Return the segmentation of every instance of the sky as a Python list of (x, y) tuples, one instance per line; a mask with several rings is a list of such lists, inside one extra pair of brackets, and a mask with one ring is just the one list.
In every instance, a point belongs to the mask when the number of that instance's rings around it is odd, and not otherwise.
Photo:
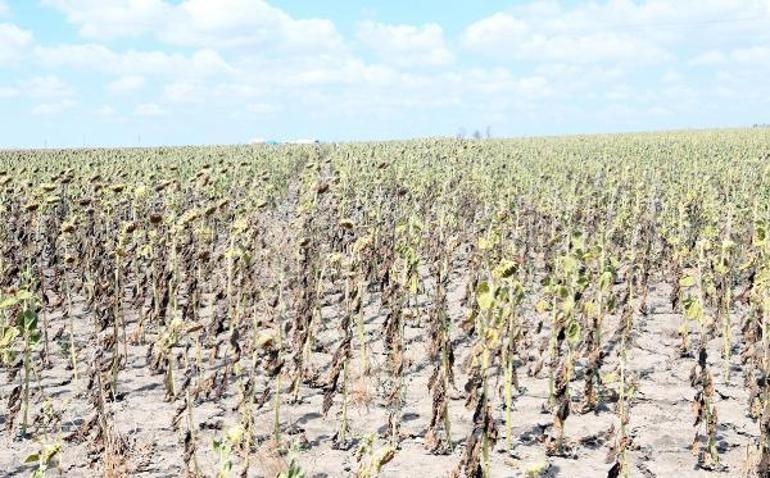
[(217, 144), (309, 138), (331, 141), (394, 139), (490, 131), (496, 137), (741, 126), (770, 122), (770, 0), (540, 0), (518, 1), (484, 0), (322, 0), (0, 0), (0, 148)]

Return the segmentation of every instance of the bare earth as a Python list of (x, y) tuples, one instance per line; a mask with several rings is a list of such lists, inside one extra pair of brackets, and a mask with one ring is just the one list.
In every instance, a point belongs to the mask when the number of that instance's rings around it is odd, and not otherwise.
[[(658, 283), (650, 290), (649, 313), (634, 316), (633, 341), (627, 360), (637, 387), (631, 403), (630, 424), (633, 443), (629, 457), (633, 476), (662, 477), (743, 476), (748, 447), (758, 435), (758, 425), (747, 417), (747, 398), (739, 365), (739, 350), (734, 351), (730, 380), (725, 381), (719, 338), (709, 343), (709, 364), (718, 386), (719, 448), (725, 471), (709, 472), (695, 468), (696, 460), (689, 449), (695, 433), (691, 403), (694, 393), (688, 380), (695, 358), (679, 358), (677, 330), (681, 320), (668, 303), (669, 285)], [(523, 476), (533, 465), (546, 464), (542, 476), (579, 477), (606, 476), (609, 466), (604, 460), (615, 437), (606, 432), (619, 425), (614, 403), (607, 403), (599, 413), (577, 413), (583, 387), (579, 362), (571, 389), (575, 409), (566, 422), (566, 435), (575, 443), (577, 458), (546, 457), (541, 439), (551, 428), (552, 416), (541, 411), (548, 396), (548, 365), (535, 377), (527, 376), (528, 367), (540, 359), (538, 347), (532, 347), (527, 363), (519, 364), (518, 375), (522, 388), (514, 403), (512, 449), (506, 452), (502, 404), (497, 404), (501, 435), (492, 457), (492, 476)], [(147, 344), (130, 345), (127, 367), (119, 374), (119, 387), (125, 398), (111, 404), (116, 426), (129, 443), (127, 474), (138, 477), (171, 477), (184, 475), (182, 436), (170, 427), (176, 404), (164, 401), (163, 375), (152, 375), (146, 362)], [(450, 408), (455, 453), (438, 457), (426, 451), (423, 442), (430, 415), (432, 401), (426, 385), (431, 369), (426, 358), (426, 329), (412, 319), (407, 326), (407, 396), (402, 423), (403, 441), (393, 460), (382, 468), (381, 477), (447, 477), (460, 460), (472, 414), (464, 408), (465, 361), (469, 345), (456, 327), (452, 334), (456, 337), (456, 389), (451, 392)], [(333, 450), (331, 438), (338, 426), (339, 396), (327, 417), (320, 415), (323, 391), (303, 386), (300, 404), (281, 404), (282, 436), (292, 450), (284, 460), (296, 459), (308, 477), (352, 476), (356, 473), (355, 444), (347, 450)], [(372, 372), (368, 377), (359, 377), (358, 345), (354, 339), (352, 410), (349, 416), (353, 440), (386, 430), (387, 418), (381, 369), (385, 362), (380, 331), (384, 317), (375, 292), (368, 299), (366, 324)], [(77, 385), (72, 380), (72, 371), (67, 369), (67, 355), (53, 342), (50, 365), (35, 384), (31, 417), (36, 417), (47, 396), (54, 409), (62, 414), (62, 435), (75, 429), (92, 411), (83, 389), (88, 381), (84, 364)], [(200, 402), (193, 415), (198, 429), (198, 462), (206, 476), (215, 476), (219, 461), (211, 446), (212, 440), (239, 420), (232, 389), (222, 400)], [(10, 435), (5, 429), (6, 415), (0, 415), (0, 475), (7, 477), (29, 476), (33, 468), (22, 461), (38, 449), (38, 443)], [(68, 477), (91, 477), (101, 473), (88, 454), (88, 443), (65, 444), (60, 459), (61, 474)], [(324, 373), (339, 336), (335, 306), (324, 309), (325, 320), (318, 338), (320, 345), (314, 356), (314, 366)], [(455, 324), (466, 314), (461, 304), (466, 279), (459, 266), (453, 277), (449, 302)], [(601, 373), (609, 373), (617, 367), (616, 317), (609, 317), (604, 330), (608, 356)], [(90, 356), (86, 341), (89, 331), (81, 300), (75, 307), (80, 363), (86, 364)], [(266, 445), (252, 460), (246, 476), (271, 476), (270, 448)], [(269, 442), (274, 421), (271, 402), (255, 412), (262, 442)], [(49, 311), (51, 336), (65, 325), (60, 311)], [(6, 398), (12, 386), (2, 374), (0, 396)], [(136, 314), (127, 311), (129, 337), (136, 326)], [(537, 346), (548, 337), (547, 325), (533, 342)], [(240, 474), (244, 462), (236, 458), (233, 476)], [(734, 343), (741, 343), (740, 329), (734, 326)], [(531, 318), (535, 313), (530, 304), (524, 309)], [(732, 323), (739, 323), (738, 313)]]

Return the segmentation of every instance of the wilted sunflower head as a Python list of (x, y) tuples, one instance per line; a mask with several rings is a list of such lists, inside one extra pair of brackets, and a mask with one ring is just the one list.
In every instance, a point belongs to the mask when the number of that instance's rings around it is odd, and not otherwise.
[(355, 224), (354, 223), (351, 219), (347, 218), (339, 221), (338, 226), (344, 229), (349, 230), (353, 228)]
[(62, 224), (60, 229), (62, 233), (71, 233), (75, 231), (75, 226), (74, 222), (70, 221), (71, 222), (66, 222)]

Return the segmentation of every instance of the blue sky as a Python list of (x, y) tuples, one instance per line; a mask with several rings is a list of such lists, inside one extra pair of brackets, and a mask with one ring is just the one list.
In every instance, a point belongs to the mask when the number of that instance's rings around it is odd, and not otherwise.
[(365, 140), (447, 135), (489, 127), (494, 136), (547, 135), (569, 133), (736, 126), (770, 122), (770, 0), (720, 0), (470, 1), (274, 0), (0, 0), (0, 147), (32, 147), (239, 143), (257, 139)]

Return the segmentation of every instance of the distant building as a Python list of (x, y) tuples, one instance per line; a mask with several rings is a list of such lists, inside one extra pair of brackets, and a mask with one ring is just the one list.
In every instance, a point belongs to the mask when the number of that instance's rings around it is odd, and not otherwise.
[(261, 138), (256, 138), (249, 141), (249, 144), (255, 145), (257, 144), (274, 145), (278, 145), (282, 144), (280, 142), (276, 140), (272, 140)]

